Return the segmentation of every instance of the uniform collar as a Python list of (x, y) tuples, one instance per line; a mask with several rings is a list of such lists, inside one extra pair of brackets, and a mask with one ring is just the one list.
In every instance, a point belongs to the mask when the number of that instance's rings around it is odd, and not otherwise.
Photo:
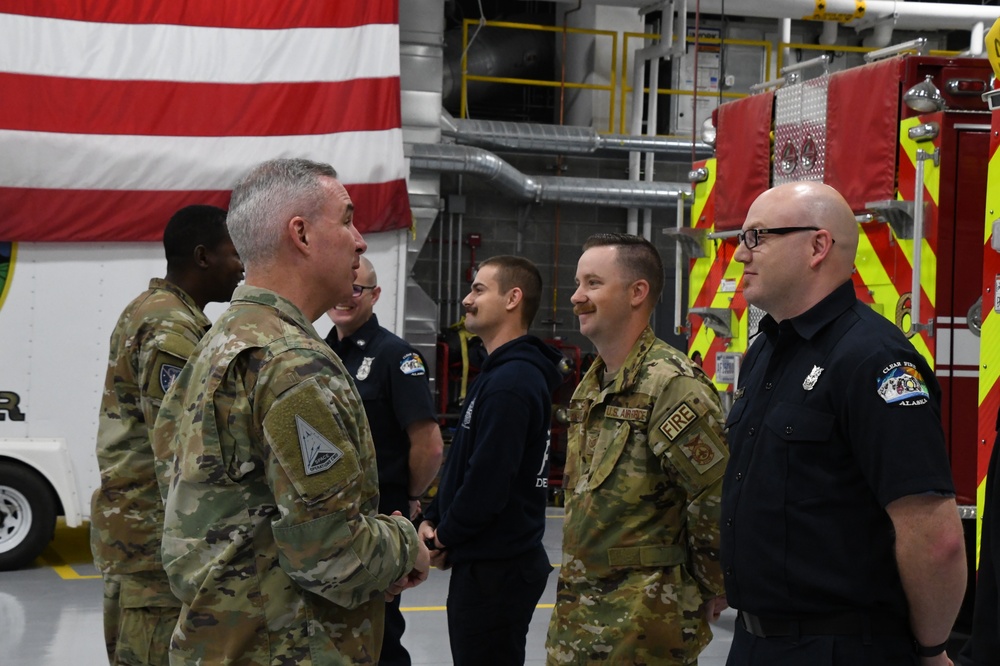
[(322, 339), (298, 307), (289, 300), (272, 291), (262, 288), (243, 284), (237, 287), (233, 294), (231, 303), (246, 302), (267, 306), (275, 309), (286, 319), (297, 325), (315, 338)]
[(210, 323), (203, 311), (195, 302), (191, 296), (177, 285), (162, 278), (152, 278), (149, 283), (149, 290), (161, 290), (166, 291), (172, 294), (184, 303), (194, 313), (206, 322)]
[[(655, 342), (656, 337), (651, 327), (647, 326), (636, 341), (622, 365), (614, 380), (604, 391), (613, 392), (626, 392), (637, 383), (643, 367), (642, 361)], [(601, 377), (606, 366), (603, 360), (599, 355), (588, 372), (588, 374), (599, 389), (601, 385)]]
[(760, 321), (760, 330), (764, 332), (767, 337), (773, 341), (779, 332), (791, 329), (795, 331), (802, 339), (809, 340), (835, 320), (853, 305), (857, 300), (852, 279), (848, 280), (807, 311), (798, 316), (782, 322), (777, 322), (768, 314)]
[(373, 315), (352, 334), (339, 341), (341, 345), (352, 344), (357, 347), (363, 349), (367, 348), (378, 332), (380, 327), (377, 317), (373, 312)]

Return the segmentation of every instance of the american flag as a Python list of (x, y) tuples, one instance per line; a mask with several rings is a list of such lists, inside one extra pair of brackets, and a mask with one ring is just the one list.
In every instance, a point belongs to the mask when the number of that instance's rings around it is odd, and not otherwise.
[(333, 164), (355, 203), (355, 220), (363, 233), (409, 227), (400, 113), (398, 0), (0, 0), (0, 241), (157, 241), (167, 220), (176, 209), (195, 202), (226, 206), (232, 186), (253, 164), (275, 157), (305, 157)]

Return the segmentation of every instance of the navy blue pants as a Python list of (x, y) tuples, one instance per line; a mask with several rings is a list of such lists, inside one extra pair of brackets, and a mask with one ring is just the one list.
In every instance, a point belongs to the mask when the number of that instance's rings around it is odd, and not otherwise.
[(540, 545), (528, 552), (512, 559), (478, 561), (455, 564), (452, 569), (447, 604), (449, 635), (454, 666), (507, 666), (524, 663), (526, 634), (536, 605), (545, 588), (548, 576), (553, 569), (544, 548)]
[(732, 644), (726, 666), (915, 666), (919, 663), (910, 638), (906, 636), (872, 636), (867, 644), (861, 635), (853, 636), (804, 635), (796, 637), (781, 637), (759, 638), (746, 631), (741, 622), (737, 620)]

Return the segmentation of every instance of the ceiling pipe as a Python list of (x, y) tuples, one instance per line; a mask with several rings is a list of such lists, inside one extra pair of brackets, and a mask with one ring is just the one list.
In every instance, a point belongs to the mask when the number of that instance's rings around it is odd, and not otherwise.
[[(868, 0), (862, 4), (864, 16), (842, 24), (854, 27), (867, 27), (869, 22), (886, 17), (894, 17), (895, 28), (902, 30), (970, 30), (978, 21), (991, 26), (1000, 16), (1000, 7), (975, 4), (932, 3), (924, 2), (900, 2), (893, 0)], [(813, 0), (701, 0), (701, 12), (706, 13), (721, 14), (724, 3), (726, 14), (732, 16), (748, 16), (764, 18), (779, 18), (792, 17), (808, 19), (815, 15), (817, 3)], [(842, 15), (853, 16), (860, 7), (855, 0), (825, 0), (825, 16)], [(824, 18), (820, 14), (817, 19)]]
[[(589, 155), (601, 151), (627, 152), (638, 151), (679, 158), (689, 159), (692, 151), (692, 141), (622, 134), (601, 135), (592, 127), (550, 125), (539, 123), (523, 123), (504, 121), (454, 119), (446, 110), (441, 111), (441, 135), (453, 138), (457, 143), (494, 149), (549, 154)], [(698, 141), (694, 146), (696, 156), (700, 159), (711, 157), (714, 149), (707, 144)]]
[(837, 41), (839, 25), (836, 21), (826, 20), (828, 21), (823, 21), (822, 31), (819, 38), (819, 44), (824, 45), (834, 45)]
[(479, 148), (446, 144), (408, 144), (406, 150), (411, 169), (480, 176), (503, 193), (522, 201), (534, 203), (565, 203), (624, 208), (636, 207), (673, 208), (690, 190), (689, 184), (658, 182), (654, 183), (607, 179), (571, 178), (559, 176), (532, 177), (525, 175), (494, 154)]

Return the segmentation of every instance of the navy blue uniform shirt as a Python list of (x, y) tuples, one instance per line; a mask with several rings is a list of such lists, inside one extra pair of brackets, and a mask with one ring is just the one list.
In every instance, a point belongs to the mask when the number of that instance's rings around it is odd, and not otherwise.
[(940, 389), (927, 364), (897, 327), (856, 298), (852, 282), (847, 282), (806, 313), (778, 324), (767, 315), (743, 362), (735, 402), (727, 421), (731, 455), (723, 486), (721, 556), (729, 605), (762, 617), (799, 618), (827, 614), (868, 612), (908, 618), (907, 605), (895, 563), (893, 525), (883, 507), (904, 496), (926, 493), (954, 494), (939, 412)]
[(387, 514), (397, 510), (408, 517), (409, 453), (410, 443), (405, 429), (414, 422), (436, 419), (425, 363), (420, 355), (404, 340), (379, 325), (375, 314), (352, 335), (338, 341), (336, 328), (332, 329), (325, 340), (340, 358), (354, 379), (366, 411), (376, 451), (380, 493), (379, 512)]

